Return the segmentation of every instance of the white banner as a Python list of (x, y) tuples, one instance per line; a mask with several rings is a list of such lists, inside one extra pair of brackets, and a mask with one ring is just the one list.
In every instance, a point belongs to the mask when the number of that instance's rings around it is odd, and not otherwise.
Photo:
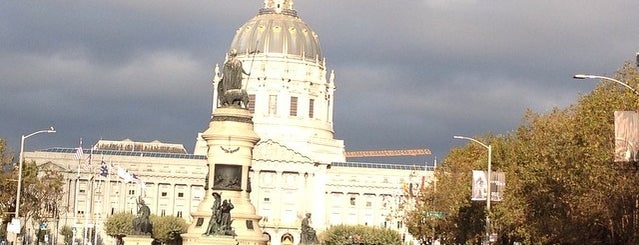
[(637, 147), (639, 143), (639, 115), (633, 111), (614, 111), (615, 137), (615, 144), (614, 161), (618, 162), (637, 161)]
[[(476, 201), (486, 201), (487, 197), (487, 171), (473, 170), (471, 200)], [(491, 184), (490, 188), (491, 196), (491, 201), (502, 201), (503, 199), (505, 184), (505, 172), (491, 172)]]

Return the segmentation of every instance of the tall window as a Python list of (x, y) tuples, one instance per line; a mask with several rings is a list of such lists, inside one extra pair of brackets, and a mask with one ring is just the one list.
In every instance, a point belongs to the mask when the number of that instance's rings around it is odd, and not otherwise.
[(269, 115), (276, 115), (277, 113), (277, 95), (270, 95), (269, 98), (269, 104), (268, 111)]
[(314, 118), (314, 99), (309, 99), (309, 118)]
[(290, 111), (289, 115), (292, 116), (297, 116), (298, 102), (298, 97), (292, 96), (290, 99)]

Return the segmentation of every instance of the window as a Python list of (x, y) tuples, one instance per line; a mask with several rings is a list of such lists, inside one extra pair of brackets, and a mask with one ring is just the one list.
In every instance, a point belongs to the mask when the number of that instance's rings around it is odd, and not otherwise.
[(167, 196), (167, 192), (162, 192), (161, 195), (162, 197), (166, 197)]
[(179, 217), (182, 217), (182, 211), (177, 211), (177, 215), (175, 216)]
[(250, 112), (250, 113), (254, 114), (255, 112), (255, 95), (253, 94), (249, 94), (249, 97), (248, 108)]
[(314, 99), (309, 99), (309, 118), (313, 118), (314, 116)]
[(270, 200), (270, 198), (269, 197), (265, 197), (264, 200), (265, 202), (269, 202)]
[(128, 193), (130, 195), (135, 195), (135, 190), (129, 190)]
[(289, 115), (292, 116), (297, 116), (298, 102), (298, 97), (296, 97), (292, 96), (290, 99), (290, 111)]
[(352, 196), (354, 197), (350, 197), (350, 204), (351, 206), (355, 206), (356, 204), (356, 197)]
[(178, 197), (182, 197), (180, 198), (184, 197), (184, 193), (180, 192), (178, 193)]
[(270, 95), (269, 98), (269, 104), (268, 111), (269, 115), (276, 115), (277, 113), (277, 95)]

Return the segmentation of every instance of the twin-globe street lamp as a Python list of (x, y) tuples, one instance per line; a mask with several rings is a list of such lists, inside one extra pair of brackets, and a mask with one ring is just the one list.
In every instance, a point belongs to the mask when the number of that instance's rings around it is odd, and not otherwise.
[(491, 161), (492, 149), (491, 145), (487, 145), (475, 139), (469, 137), (459, 136), (453, 136), (454, 139), (460, 139), (469, 140), (479, 144), (484, 147), (488, 150), (487, 173), (487, 183), (486, 190), (487, 194), (486, 201), (486, 205), (487, 213), (486, 211), (485, 238), (485, 244), (490, 244), (490, 220), (489, 216), (491, 207), (491, 165), (492, 165)]
[(15, 217), (18, 221), (18, 233), (20, 233), (21, 227), (21, 225), (19, 221), (20, 200), (21, 192), (22, 172), (23, 160), (24, 143), (25, 139), (40, 133), (55, 133), (55, 130), (52, 126), (50, 129), (37, 131), (27, 135), (22, 135), (21, 137), (21, 141), (20, 152), (18, 162), (19, 160), (18, 181), (18, 182), (16, 198)]

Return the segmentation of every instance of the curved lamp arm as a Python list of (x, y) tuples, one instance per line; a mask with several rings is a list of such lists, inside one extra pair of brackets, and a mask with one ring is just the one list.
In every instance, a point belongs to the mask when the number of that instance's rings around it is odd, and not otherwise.
[(595, 75), (585, 74), (577, 74), (572, 77), (575, 79), (601, 79), (611, 81), (619, 84), (631, 90), (635, 95), (639, 96), (639, 92), (635, 89), (629, 85), (616, 79), (608, 77)]

